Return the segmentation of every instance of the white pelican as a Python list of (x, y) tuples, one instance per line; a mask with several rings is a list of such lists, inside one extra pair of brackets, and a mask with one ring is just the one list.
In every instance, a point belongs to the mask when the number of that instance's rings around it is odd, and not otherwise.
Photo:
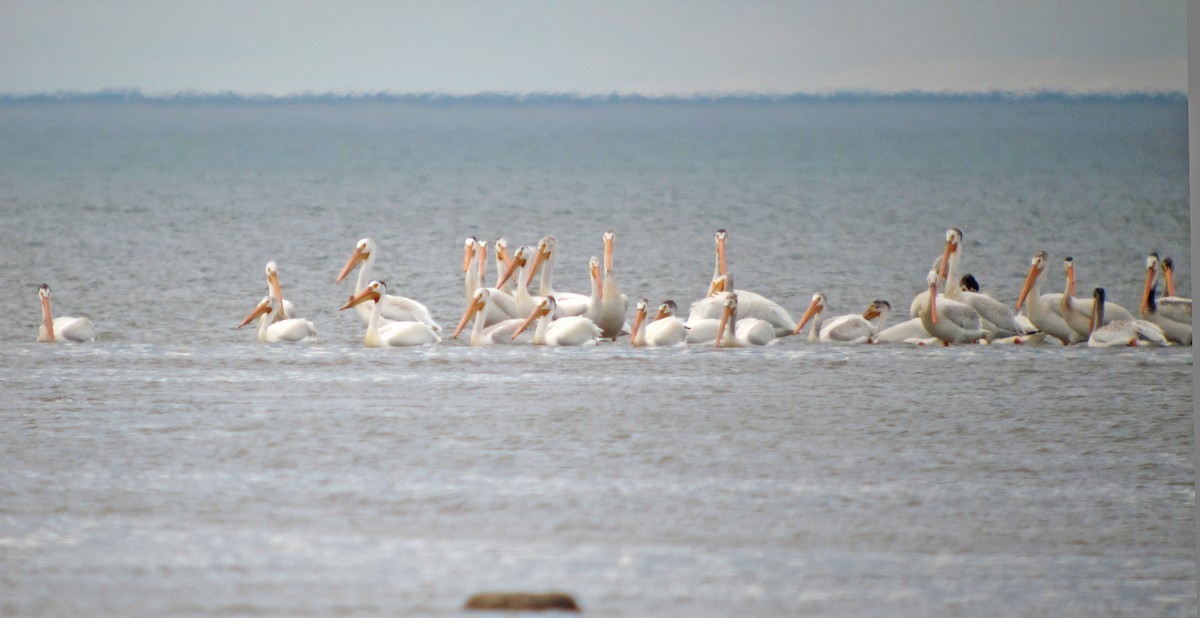
[(826, 298), (823, 293), (817, 292), (813, 296), (809, 306), (792, 333), (797, 335), (811, 319), (812, 325), (808, 338), (808, 343), (825, 342), (871, 343), (890, 310), (890, 303), (884, 300), (873, 300), (864, 313), (840, 315), (824, 322), (821, 315), (826, 306)]
[(551, 297), (543, 297), (539, 301), (535, 309), (511, 337), (516, 338), (537, 320), (533, 343), (537, 345), (570, 346), (581, 345), (595, 345), (599, 343), (600, 331), (591, 320), (581, 316), (569, 316), (553, 319), (556, 301)]
[(927, 276), (929, 295), (920, 313), (921, 322), (927, 332), (947, 345), (954, 343), (974, 343), (985, 336), (978, 313), (968, 305), (944, 297), (938, 298), (937, 291), (939, 277), (936, 271), (931, 270)]
[(524, 322), (520, 319), (510, 319), (488, 326), (482, 316), (486, 316), (487, 305), (495, 295), (493, 289), (487, 288), (479, 288), (450, 339), (456, 339), (469, 320), (474, 316), (474, 323), (470, 338), (470, 345), (475, 346), (494, 344), (506, 344), (517, 343), (512, 335)]
[[(714, 276), (709, 288), (708, 297), (692, 304), (689, 313), (688, 322), (706, 318), (719, 318), (724, 309), (724, 299), (717, 294), (722, 291), (738, 294), (738, 307), (742, 318), (753, 318), (766, 321), (774, 328), (776, 338), (791, 335), (795, 321), (790, 314), (778, 304), (757, 293), (734, 288), (732, 276), (727, 269), (726, 252), (725, 247), (728, 235), (725, 229), (718, 229), (715, 235), (716, 255)], [(718, 282), (723, 276), (727, 278), (723, 284)]]
[[(1147, 259), (1147, 288), (1152, 288), (1151, 281), (1155, 276), (1153, 267), (1156, 262), (1161, 267), (1163, 279), (1165, 284), (1165, 296), (1156, 298), (1156, 312), (1160, 317), (1186, 325), (1190, 328), (1192, 314), (1191, 310), (1192, 304), (1191, 299), (1176, 297), (1173, 279), (1173, 262), (1172, 258), (1165, 258), (1159, 263), (1157, 253), (1152, 253)], [(1143, 293), (1143, 306), (1147, 294)], [(1146, 314), (1144, 305), (1141, 313)]]
[[(767, 322), (772, 328), (777, 338), (792, 334), (795, 322), (787, 311), (777, 304), (756, 293), (734, 288), (732, 273), (726, 272), (715, 279), (710, 285), (710, 295), (691, 304), (687, 321), (689, 327), (696, 323), (699, 327), (699, 321), (709, 319), (720, 319), (725, 310), (725, 296), (721, 293), (735, 293), (738, 297), (739, 312), (742, 314), (741, 319), (757, 319)], [(782, 330), (786, 331), (783, 335), (779, 334)]]
[(635, 346), (663, 347), (684, 344), (687, 340), (688, 329), (684, 325), (683, 320), (675, 316), (676, 306), (674, 300), (666, 300), (660, 306), (656, 316), (651, 322), (645, 322), (648, 306), (648, 300), (644, 298), (636, 304), (635, 320), (631, 330), (631, 343)]
[(1089, 347), (1133, 346), (1152, 345), (1171, 345), (1159, 326), (1145, 320), (1113, 320), (1106, 323), (1104, 317), (1106, 306), (1104, 288), (1096, 288), (1093, 292), (1093, 309), (1090, 321), (1091, 326), (1087, 343)]
[(51, 294), (49, 284), (41, 284), (38, 293), (41, 305), (43, 321), (38, 330), (37, 342), (55, 343), (59, 339), (75, 342), (90, 342), (95, 340), (96, 336), (95, 328), (90, 319), (83, 317), (63, 317), (53, 318), (51, 310)]
[(1084, 339), (1068, 325), (1061, 313), (1062, 294), (1052, 293), (1040, 294), (1040, 279), (1046, 268), (1047, 252), (1039, 250), (1032, 258), (1030, 268), (1015, 308), (1019, 312), (1028, 298), (1027, 317), (1038, 329), (1047, 335), (1057, 338), (1065, 345), (1079, 342)]
[[(485, 288), (488, 249), (486, 241), (476, 241), (477, 278), (478, 284), (474, 289), (488, 289), (492, 291), (485, 313), (485, 326), (494, 325), (509, 319), (514, 319), (524, 314), (518, 312), (516, 303), (511, 295), (498, 288)], [(468, 305), (468, 310), (474, 299), (474, 291)]]
[[(992, 344), (1006, 344), (1043, 343), (1046, 334), (1038, 329), (1028, 317), (1023, 314), (1014, 314), (1014, 320), (1022, 334), (1000, 337), (989, 336), (987, 343)], [(965, 292), (979, 292), (979, 285), (974, 276), (968, 273), (959, 278), (959, 288)], [(985, 331), (989, 331), (989, 325), (985, 321), (984, 326)]]
[(264, 343), (291, 342), (299, 342), (317, 335), (316, 329), (311, 321), (303, 319), (291, 318), (275, 321), (273, 314), (278, 312), (278, 300), (268, 293), (258, 304), (252, 313), (239, 324), (239, 329), (258, 317), (259, 321), (256, 335), (258, 341)]
[(1152, 253), (1146, 260), (1147, 268), (1145, 285), (1140, 306), (1140, 314), (1143, 319), (1159, 326), (1170, 341), (1185, 345), (1192, 345), (1191, 308), (1190, 299), (1172, 298), (1156, 298), (1157, 278), (1155, 268), (1158, 264), (1157, 255)]
[[(402, 296), (388, 295), (382, 297), (380, 316), (382, 320), (400, 322), (415, 321), (427, 324), (433, 331), (441, 331), (440, 327), (423, 304)], [(374, 263), (376, 246), (372, 238), (363, 238), (356, 245), (355, 249), (336, 279), (334, 283), (340, 283), (358, 263), (362, 263), (356, 282), (354, 298), (361, 296), (368, 286), (369, 276)], [(359, 315), (366, 323), (373, 311), (373, 307), (366, 305), (355, 305)]]
[(539, 242), (534, 260), (526, 275), (526, 286), (530, 283), (533, 277), (541, 268), (539, 284), (537, 295), (551, 297), (555, 300), (556, 317), (573, 316), (582, 316), (588, 308), (589, 297), (581, 294), (554, 291), (552, 284), (553, 267), (556, 263), (558, 254), (558, 244), (556, 239), (552, 234), (542, 238)]
[(339, 309), (343, 310), (357, 306), (368, 301), (373, 301), (364, 337), (365, 347), (392, 347), (426, 345), (439, 342), (440, 338), (429, 324), (422, 322), (410, 321), (382, 322), (381, 317), (382, 298), (386, 298), (386, 284), (381, 281), (371, 281), (361, 293), (351, 298), (348, 303)]
[[(1080, 340), (1087, 338), (1091, 330), (1091, 317), (1093, 313), (1094, 298), (1075, 298), (1076, 291), (1074, 261), (1072, 257), (1068, 256), (1064, 260), (1064, 268), (1066, 276), (1066, 285), (1064, 293), (1060, 301), (1061, 313), (1066, 322), (1077, 334)], [(1112, 302), (1106, 302), (1104, 314), (1105, 323), (1117, 320), (1133, 320), (1133, 316), (1128, 310)]]
[(1005, 305), (991, 297), (975, 291), (966, 291), (958, 284), (961, 280), (959, 271), (962, 261), (964, 240), (962, 231), (956, 227), (946, 231), (946, 243), (943, 255), (943, 270), (941, 274), (946, 280), (944, 297), (970, 306), (979, 314), (983, 328), (987, 334), (987, 339), (993, 340), (1019, 337), (1030, 334), (1016, 319), (1016, 313)]
[(585, 316), (590, 318), (601, 330), (604, 337), (615, 341), (626, 325), (625, 317), (627, 310), (627, 298), (620, 292), (613, 270), (613, 247), (615, 239), (615, 233), (610, 229), (603, 234), (604, 248), (604, 271), (603, 280), (598, 301), (594, 304), (590, 303)]
[(464, 256), (462, 270), (464, 277), (464, 298), (467, 305), (471, 303), (476, 289), (482, 284), (476, 272), (472, 271), (471, 267), (474, 262), (476, 252), (478, 245), (478, 239), (474, 236), (470, 236), (465, 239), (464, 246)]
[(738, 318), (739, 300), (737, 293), (726, 292), (723, 300), (724, 310), (718, 326), (715, 342), (715, 347), (743, 347), (752, 345), (759, 346), (768, 344), (775, 340), (775, 329), (766, 321), (755, 318)]
[(270, 294), (274, 295), (282, 310), (273, 313), (272, 320), (276, 322), (291, 318), (297, 317), (296, 311), (292, 302), (283, 297), (280, 285), (278, 279), (277, 264), (273, 261), (269, 261), (266, 265), (265, 270), (267, 277)]
[(501, 277), (496, 287), (500, 288), (511, 279), (515, 282), (515, 289), (512, 296), (518, 315), (528, 315), (534, 308), (538, 299), (529, 293), (525, 278), (521, 276), (528, 263), (528, 257), (536, 250), (530, 246), (521, 246), (513, 254), (507, 269)]
[[(494, 240), (495, 252), (495, 257), (497, 277), (501, 277), (502, 273), (506, 271), (511, 263), (512, 258), (508, 251), (506, 238), (502, 236)], [(501, 282), (499, 279), (495, 287), (506, 294), (511, 296), (513, 293), (512, 282)]]

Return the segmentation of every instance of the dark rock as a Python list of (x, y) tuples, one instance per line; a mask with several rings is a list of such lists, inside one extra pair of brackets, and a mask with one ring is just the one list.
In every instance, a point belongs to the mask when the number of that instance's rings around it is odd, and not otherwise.
[(472, 595), (465, 604), (465, 609), (472, 610), (533, 611), (554, 610), (580, 612), (579, 608), (573, 597), (568, 594), (559, 592), (537, 593), (511, 592), (485, 592)]

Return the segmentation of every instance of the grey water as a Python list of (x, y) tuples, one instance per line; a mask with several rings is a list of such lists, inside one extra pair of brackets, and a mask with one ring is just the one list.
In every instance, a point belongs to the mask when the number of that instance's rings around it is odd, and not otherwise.
[[(1197, 615), (1191, 347), (1107, 350), (1052, 345), (943, 347), (814, 345), (796, 336), (756, 349), (632, 349), (625, 338), (588, 348), (472, 347), (448, 337), (464, 308), (461, 265), (464, 237), (506, 238), (512, 248), (554, 233), (562, 249), (554, 287), (587, 293), (587, 259), (601, 253), (604, 229), (616, 231), (615, 274), (629, 301), (675, 299), (682, 307), (703, 296), (712, 273), (715, 229), (728, 229), (729, 266), (740, 288), (766, 294), (799, 318), (816, 290), (828, 295), (831, 314), (859, 312), (875, 297), (893, 303), (889, 325), (903, 321), (949, 226), (965, 232), (965, 265), (987, 293), (1014, 305), (1034, 252), (1045, 249), (1053, 264), (1042, 292), (1062, 291), (1061, 258), (1075, 258), (1080, 294), (1104, 286), (1111, 300), (1136, 311), (1148, 252), (1175, 258), (1179, 295), (1191, 297), (1186, 101), (1170, 98), (913, 97), (759, 101), (208, 101), (8, 100), (0, 103), (0, 585), (0, 615), (458, 615), (467, 596), (483, 590), (566, 590), (591, 614), (631, 616)], [(443, 327), (441, 344), (411, 349), (365, 349), (359, 316), (339, 310), (355, 284), (333, 281), (358, 239), (370, 236), (379, 246), (373, 277), (426, 304)], [(277, 261), (284, 293), (317, 326), (318, 339), (297, 345), (263, 345), (238, 325), (265, 293), (265, 262)], [(87, 315), (99, 330), (94, 344), (36, 344), (39, 284), (51, 285), (56, 315)]]

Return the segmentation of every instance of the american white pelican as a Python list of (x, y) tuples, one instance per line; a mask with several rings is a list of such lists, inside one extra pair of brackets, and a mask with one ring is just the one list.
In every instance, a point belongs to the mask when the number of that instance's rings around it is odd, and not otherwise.
[[(1173, 261), (1170, 257), (1158, 262), (1156, 252), (1147, 257), (1147, 288), (1152, 288), (1151, 280), (1155, 279), (1154, 268), (1155, 263), (1161, 266), (1163, 279), (1165, 284), (1165, 296), (1156, 298), (1156, 313), (1161, 317), (1190, 327), (1192, 320), (1192, 303), (1191, 299), (1176, 296), (1173, 278)], [(1144, 292), (1142, 314), (1145, 315), (1145, 299), (1147, 295)]]
[(369, 301), (373, 301), (364, 337), (365, 347), (392, 347), (425, 345), (439, 342), (440, 338), (430, 325), (423, 322), (409, 321), (383, 322), (381, 316), (382, 298), (386, 298), (386, 284), (381, 281), (370, 281), (361, 293), (351, 298), (340, 310), (358, 306)]
[(60, 339), (75, 342), (90, 342), (95, 340), (96, 336), (95, 328), (90, 319), (83, 317), (63, 317), (53, 318), (51, 308), (51, 294), (49, 284), (41, 284), (38, 293), (41, 305), (43, 321), (39, 326), (37, 340), (39, 342), (55, 343)]
[(465, 327), (468, 321), (474, 316), (474, 323), (470, 338), (470, 345), (475, 346), (498, 344), (525, 343), (513, 338), (513, 334), (524, 322), (520, 319), (508, 319), (493, 325), (485, 325), (485, 320), (481, 318), (486, 315), (488, 304), (494, 296), (494, 290), (490, 288), (478, 288), (475, 293), (473, 300), (468, 307), (450, 339), (455, 339)]
[(1160, 299), (1156, 297), (1157, 277), (1155, 268), (1158, 264), (1157, 255), (1152, 253), (1146, 260), (1147, 269), (1145, 285), (1140, 306), (1140, 314), (1142, 318), (1159, 326), (1170, 341), (1185, 345), (1192, 345), (1191, 308), (1190, 299), (1185, 299), (1169, 297)]
[(985, 336), (978, 313), (968, 305), (936, 295), (939, 278), (936, 271), (931, 270), (927, 276), (929, 296), (920, 313), (921, 322), (927, 332), (947, 345), (954, 343), (974, 343)]
[[(732, 273), (726, 272), (715, 279), (710, 285), (710, 296), (696, 301), (691, 304), (687, 321), (689, 326), (706, 319), (720, 319), (725, 309), (725, 293), (735, 293), (738, 297), (738, 305), (741, 319), (756, 319), (769, 323), (776, 337), (780, 337), (792, 334), (795, 322), (787, 311), (777, 304), (756, 293), (734, 288)], [(781, 336), (780, 331), (786, 331)]]
[(538, 299), (529, 293), (526, 280), (522, 275), (528, 263), (529, 256), (533, 254), (535, 250), (532, 246), (521, 246), (513, 254), (507, 269), (500, 278), (498, 288), (511, 279), (515, 282), (512, 297), (516, 308), (517, 314), (527, 316), (534, 308)]
[(573, 316), (582, 316), (588, 308), (589, 297), (581, 294), (555, 291), (552, 285), (553, 269), (556, 263), (558, 254), (558, 244), (556, 239), (552, 234), (542, 238), (539, 242), (533, 262), (526, 275), (526, 286), (530, 283), (535, 274), (540, 271), (539, 287), (536, 294), (541, 296), (552, 297), (555, 301), (556, 317)]
[[(506, 237), (501, 236), (494, 241), (496, 270), (497, 276), (499, 278), (508, 268), (511, 263), (512, 256), (509, 254)], [(501, 282), (498, 278), (496, 286), (495, 287), (506, 294), (511, 296), (513, 292), (512, 282)]]
[[(382, 297), (380, 316), (382, 320), (401, 322), (416, 321), (426, 324), (434, 331), (441, 331), (440, 327), (423, 304), (406, 297), (393, 295)], [(362, 263), (356, 282), (354, 298), (361, 296), (368, 286), (369, 276), (375, 260), (376, 246), (372, 238), (362, 238), (334, 282), (339, 284), (358, 264)], [(371, 305), (356, 305), (359, 316), (367, 322), (374, 309)]]
[(1093, 309), (1090, 321), (1091, 326), (1087, 343), (1089, 347), (1161, 345), (1171, 345), (1163, 331), (1159, 326), (1145, 320), (1113, 320), (1105, 323), (1104, 317), (1106, 306), (1104, 288), (1096, 288), (1093, 292)]
[[(708, 297), (692, 304), (687, 322), (707, 318), (719, 318), (724, 309), (724, 299), (717, 294), (722, 291), (738, 294), (738, 307), (742, 318), (753, 318), (766, 321), (773, 327), (776, 337), (791, 335), (795, 322), (791, 315), (777, 303), (757, 293), (734, 288), (732, 276), (727, 269), (726, 251), (727, 233), (725, 229), (720, 229), (715, 233), (716, 259), (714, 276), (709, 288)], [(717, 283), (722, 276), (726, 277), (725, 283)]]
[(718, 326), (715, 342), (716, 347), (743, 347), (752, 345), (759, 346), (768, 344), (776, 339), (775, 330), (768, 322), (755, 318), (742, 318), (738, 317), (739, 307), (739, 299), (737, 294), (732, 292), (726, 292), (723, 297), (724, 310)]
[(476, 289), (482, 285), (476, 269), (472, 269), (478, 245), (478, 239), (474, 236), (470, 236), (465, 239), (464, 246), (464, 256), (462, 270), (464, 277), (464, 299), (467, 306), (471, 303)]
[[(1014, 320), (1023, 334), (1013, 335), (999, 338), (989, 335), (988, 344), (1006, 344), (1043, 343), (1046, 334), (1038, 329), (1027, 316), (1018, 313), (1014, 315)], [(965, 292), (979, 292), (979, 285), (974, 276), (968, 273), (959, 278), (959, 288)], [(989, 331), (989, 325), (985, 320), (984, 327), (985, 331)]]
[(536, 321), (533, 343), (537, 345), (569, 346), (598, 344), (601, 333), (592, 321), (582, 316), (568, 316), (554, 319), (556, 301), (551, 297), (543, 297), (539, 301), (535, 309), (511, 337), (516, 338)]
[(626, 325), (627, 299), (620, 291), (613, 270), (613, 247), (615, 239), (615, 233), (610, 229), (603, 234), (604, 248), (604, 274), (598, 302), (594, 304), (589, 303), (589, 308), (585, 315), (591, 319), (600, 328), (604, 337), (615, 341)]
[(291, 318), (296, 318), (298, 315), (292, 302), (284, 298), (279, 284), (277, 266), (274, 261), (270, 261), (266, 264), (265, 271), (268, 279), (269, 293), (275, 297), (282, 310), (273, 312), (272, 320), (276, 322)]
[(1047, 253), (1040, 250), (1032, 258), (1030, 268), (1015, 308), (1019, 312), (1028, 299), (1027, 317), (1041, 332), (1058, 339), (1065, 345), (1079, 342), (1083, 340), (1067, 323), (1061, 313), (1062, 294), (1052, 293), (1040, 294), (1040, 278), (1046, 269)]
[(861, 314), (847, 314), (834, 317), (827, 322), (823, 321), (821, 314), (826, 307), (826, 296), (818, 291), (813, 296), (809, 306), (794, 329), (793, 334), (798, 334), (811, 319), (812, 323), (808, 338), (809, 343), (823, 342), (872, 343), (874, 337), (879, 331), (879, 327), (886, 319), (891, 307), (887, 301), (878, 299), (871, 302), (866, 311)]
[[(1074, 261), (1072, 257), (1068, 256), (1064, 260), (1064, 268), (1066, 276), (1066, 285), (1063, 296), (1060, 300), (1061, 313), (1066, 322), (1077, 334), (1080, 339), (1088, 338), (1091, 331), (1091, 319), (1093, 312), (1094, 298), (1075, 298), (1076, 291)], [(1110, 301), (1106, 301), (1103, 315), (1106, 323), (1117, 320), (1130, 320), (1134, 319), (1133, 315), (1126, 309)]]
[(291, 318), (275, 321), (272, 314), (278, 313), (278, 300), (272, 295), (268, 294), (258, 304), (252, 313), (239, 324), (239, 329), (249, 323), (257, 317), (259, 319), (256, 336), (258, 341), (264, 343), (291, 342), (299, 342), (317, 335), (315, 327), (311, 321), (303, 319)]
[(977, 291), (966, 291), (959, 285), (964, 243), (963, 232), (957, 228), (952, 228), (946, 231), (946, 242), (943, 258), (944, 270), (941, 274), (946, 278), (945, 298), (957, 301), (970, 306), (979, 314), (982, 326), (989, 340), (999, 340), (1033, 334), (1025, 330), (1016, 318), (1016, 313), (1005, 305), (991, 297)]
[[(487, 241), (476, 241), (476, 248), (477, 276), (478, 284), (475, 289), (488, 289), (492, 291), (485, 313), (485, 326), (495, 325), (509, 319), (514, 319), (523, 315), (518, 312), (516, 303), (511, 295), (498, 288), (485, 288), (488, 248)], [(474, 302), (474, 293), (473, 291), (471, 302)], [(468, 302), (468, 309), (472, 303)]]
[(631, 343), (635, 346), (665, 347), (683, 344), (687, 341), (688, 329), (684, 325), (683, 320), (675, 316), (676, 306), (674, 300), (666, 300), (661, 304), (655, 317), (652, 321), (646, 322), (648, 300), (644, 298), (637, 302), (635, 313), (635, 320), (631, 330)]

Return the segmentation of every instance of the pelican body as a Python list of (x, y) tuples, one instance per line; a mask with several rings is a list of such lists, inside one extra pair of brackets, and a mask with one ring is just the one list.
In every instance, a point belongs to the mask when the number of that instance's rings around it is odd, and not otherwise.
[(541, 298), (534, 310), (512, 335), (514, 339), (536, 321), (537, 325), (534, 333), (533, 344), (538, 345), (564, 346), (593, 345), (598, 344), (601, 334), (600, 329), (590, 320), (581, 316), (567, 316), (554, 319), (556, 301), (550, 296)]
[(386, 298), (386, 284), (381, 281), (371, 281), (360, 294), (353, 297), (339, 310), (343, 310), (358, 306), (369, 301), (373, 301), (364, 336), (364, 346), (369, 347), (396, 347), (425, 345), (439, 342), (440, 338), (430, 325), (424, 322), (410, 321), (384, 322), (381, 318), (383, 304), (380, 299)]
[(1031, 265), (1015, 308), (1018, 312), (1025, 305), (1027, 318), (1042, 332), (1058, 339), (1065, 345), (1079, 342), (1083, 339), (1067, 322), (1062, 313), (1062, 294), (1052, 293), (1040, 294), (1040, 279), (1046, 268), (1048, 256), (1045, 251), (1038, 251), (1031, 260)]
[(1145, 320), (1136, 319), (1130, 320), (1114, 320), (1104, 323), (1105, 305), (1105, 292), (1103, 288), (1096, 288), (1093, 292), (1093, 309), (1090, 321), (1089, 337), (1086, 344), (1090, 347), (1133, 346), (1154, 345), (1164, 346), (1171, 344), (1159, 326)]
[[(1170, 296), (1161, 299), (1156, 297), (1158, 256), (1152, 253), (1147, 259), (1146, 279), (1139, 312), (1143, 319), (1159, 326), (1170, 341), (1184, 345), (1192, 345), (1191, 300)], [(1171, 271), (1163, 262), (1164, 274)], [(1173, 288), (1173, 283), (1168, 288)]]
[(979, 314), (968, 305), (943, 297), (938, 297), (937, 292), (939, 277), (937, 271), (931, 270), (927, 276), (927, 280), (929, 295), (920, 312), (920, 318), (922, 325), (929, 334), (940, 340), (946, 345), (957, 343), (974, 343), (985, 337)]
[(51, 308), (51, 293), (48, 284), (41, 284), (38, 294), (41, 306), (43, 319), (38, 331), (37, 342), (43, 342), (54, 343), (60, 340), (74, 342), (90, 342), (95, 340), (96, 336), (95, 328), (90, 319), (83, 317), (64, 317), (53, 318)]
[(735, 347), (758, 346), (766, 345), (775, 340), (775, 329), (771, 324), (763, 320), (755, 318), (739, 318), (738, 314), (739, 302), (738, 295), (733, 292), (725, 292), (723, 300), (724, 310), (718, 325), (715, 341), (716, 347)]
[[(1080, 339), (1089, 338), (1092, 331), (1092, 318), (1094, 306), (1094, 298), (1076, 298), (1074, 259), (1068, 255), (1064, 260), (1064, 268), (1066, 276), (1066, 287), (1060, 301), (1061, 314), (1067, 323), (1076, 333)], [(1127, 309), (1107, 300), (1102, 315), (1106, 323), (1116, 320), (1131, 320), (1135, 318)]]
[(552, 284), (553, 269), (557, 261), (558, 253), (558, 245), (557, 240), (552, 234), (542, 238), (539, 242), (533, 262), (526, 275), (526, 286), (530, 283), (535, 274), (540, 271), (539, 287), (536, 295), (553, 298), (556, 317), (573, 316), (581, 316), (587, 311), (589, 304), (589, 297), (581, 294), (560, 292), (555, 291)]

